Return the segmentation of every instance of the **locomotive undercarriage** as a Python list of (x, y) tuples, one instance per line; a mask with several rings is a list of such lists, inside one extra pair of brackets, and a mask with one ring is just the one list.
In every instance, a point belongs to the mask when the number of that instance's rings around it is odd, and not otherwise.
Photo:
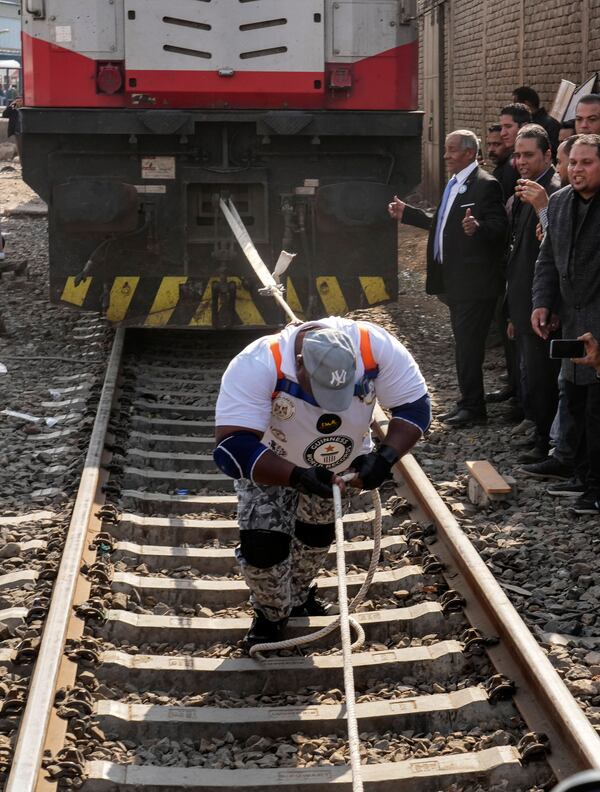
[(221, 112), (45, 110), (23, 110), (24, 178), (49, 204), (51, 300), (85, 310), (105, 312), (112, 321), (134, 326), (261, 327), (281, 324), (280, 310), (258, 294), (259, 284), (219, 210), (219, 197), (232, 198), (264, 261), (272, 268), (282, 249), (298, 254), (284, 279), (288, 300), (298, 315), (308, 318), (326, 313), (335, 314), (393, 299), (397, 293), (397, 227), (387, 218), (386, 205), (396, 191), (408, 192), (420, 179), (420, 113)]

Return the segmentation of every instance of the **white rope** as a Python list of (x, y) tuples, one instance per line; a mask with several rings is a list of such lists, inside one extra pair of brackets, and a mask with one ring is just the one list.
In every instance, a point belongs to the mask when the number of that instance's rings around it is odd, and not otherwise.
[[(380, 555), (382, 528), (382, 513), (381, 502), (378, 489), (371, 492), (374, 512), (373, 527), (373, 548), (369, 567), (362, 586), (352, 601), (348, 605), (342, 505), (340, 491), (338, 485), (333, 485), (336, 541), (336, 554), (338, 583), (339, 617), (329, 625), (313, 633), (277, 642), (258, 644), (251, 647), (249, 651), (250, 655), (260, 657), (263, 652), (285, 650), (307, 645), (321, 639), (339, 627), (341, 634), (348, 737), (352, 774), (353, 792), (363, 792), (363, 787), (360, 768), (360, 746), (355, 708), (355, 693), (353, 667), (351, 655), (353, 651), (362, 647), (365, 641), (365, 634), (361, 625), (349, 616), (363, 600), (369, 588), (376, 570)], [(351, 645), (350, 627), (358, 634), (355, 640)], [(347, 480), (353, 478), (355, 474), (351, 473), (341, 477)]]
[[(371, 584), (380, 556), (382, 525), (381, 501), (377, 490), (372, 491), (374, 513), (373, 550), (368, 571), (360, 590), (349, 605), (348, 600), (344, 544), (343, 513), (340, 488), (334, 484), (332, 489), (334, 502), (338, 585), (339, 617), (329, 625), (314, 633), (278, 642), (256, 644), (250, 648), (250, 656), (261, 657), (262, 652), (296, 648), (319, 640), (340, 627), (342, 647), (348, 737), (352, 774), (352, 792), (363, 792), (360, 757), (360, 746), (355, 708), (355, 691), (351, 652), (363, 646), (365, 641), (365, 634), (361, 625), (349, 616), (363, 600)], [(221, 197), (219, 206), (245, 255), (264, 287), (263, 291), (274, 298), (293, 322), (298, 322), (297, 318), (283, 297), (281, 288), (269, 271), (256, 249), (232, 200), (227, 203)], [(353, 479), (356, 474), (348, 473), (341, 477), (346, 481)], [(351, 626), (356, 634), (355, 642), (351, 643)]]
[[(360, 755), (360, 745), (355, 707), (355, 690), (350, 638), (349, 609), (347, 595), (344, 543), (343, 515), (340, 488), (333, 484), (333, 496), (335, 512), (336, 549), (340, 620), (340, 627), (343, 657), (343, 671), (345, 692), (348, 740), (352, 773), (352, 792), (363, 792)], [(373, 555), (377, 560), (379, 556)]]

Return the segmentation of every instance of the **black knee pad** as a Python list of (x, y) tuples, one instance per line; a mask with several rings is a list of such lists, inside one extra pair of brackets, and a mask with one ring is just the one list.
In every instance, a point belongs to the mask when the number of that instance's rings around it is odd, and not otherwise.
[(261, 569), (265, 569), (282, 562), (289, 557), (291, 541), (289, 536), (279, 531), (257, 530), (240, 530), (240, 552), (247, 563)]
[(335, 523), (317, 524), (311, 524), (297, 520), (295, 526), (295, 537), (304, 544), (310, 547), (319, 548), (329, 547), (335, 536)]

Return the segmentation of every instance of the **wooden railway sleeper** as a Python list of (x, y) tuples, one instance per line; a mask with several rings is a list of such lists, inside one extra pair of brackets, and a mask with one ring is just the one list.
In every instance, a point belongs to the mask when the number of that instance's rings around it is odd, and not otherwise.
[(484, 684), (484, 688), (486, 689), (490, 703), (493, 704), (499, 701), (510, 699), (516, 691), (516, 684), (507, 677), (501, 674), (496, 674), (489, 678)]
[(549, 737), (545, 733), (529, 732), (522, 737), (517, 746), (517, 750), (520, 752), (523, 763), (543, 757), (550, 753), (551, 749)]
[(460, 612), (465, 607), (466, 602), (460, 593), (453, 589), (449, 589), (440, 596), (440, 601), (444, 615)]
[(80, 639), (68, 639), (65, 648), (65, 655), (74, 662), (80, 662), (88, 666), (98, 665), (100, 661), (100, 655), (102, 651), (102, 641), (89, 636), (85, 636)]

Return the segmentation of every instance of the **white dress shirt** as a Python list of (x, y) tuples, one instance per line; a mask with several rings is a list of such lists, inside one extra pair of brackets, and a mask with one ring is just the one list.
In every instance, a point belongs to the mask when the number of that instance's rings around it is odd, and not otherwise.
[(440, 252), (439, 257), (443, 263), (443, 235), (446, 222), (451, 209), (456, 198), (460, 190), (470, 175), (478, 166), (477, 160), (469, 165), (458, 173), (454, 175), (456, 180), (450, 192), (441, 224), (438, 231), (439, 235), (439, 248)]

